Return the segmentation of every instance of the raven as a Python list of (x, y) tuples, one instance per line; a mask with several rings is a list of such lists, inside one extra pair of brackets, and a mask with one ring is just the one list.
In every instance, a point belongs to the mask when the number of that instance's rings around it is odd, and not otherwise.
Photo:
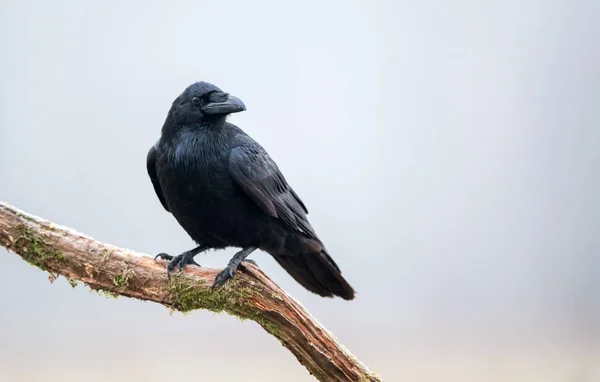
[(162, 206), (171, 213), (198, 246), (177, 256), (160, 253), (155, 257), (169, 260), (167, 270), (168, 276), (177, 266), (181, 270), (188, 264), (196, 264), (194, 256), (209, 249), (242, 248), (230, 261), (225, 269), (218, 274), (212, 287), (222, 285), (233, 276), (242, 261), (248, 261), (247, 256), (258, 248), (267, 252), (299, 283), (310, 291), (324, 297), (338, 296), (347, 300), (354, 299), (355, 291), (342, 276), (340, 269), (328, 253), (307, 219), (308, 210), (264, 148), (238, 127), (226, 121), (227, 115), (246, 110), (244, 103), (238, 98), (207, 82), (198, 82), (189, 86), (174, 100), (162, 128), (160, 138), (147, 154), (147, 170), (154, 189)]

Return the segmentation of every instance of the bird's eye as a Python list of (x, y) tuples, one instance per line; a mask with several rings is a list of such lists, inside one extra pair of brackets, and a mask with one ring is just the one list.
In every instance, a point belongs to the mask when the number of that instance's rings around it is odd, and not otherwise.
[(192, 99), (192, 103), (197, 105), (198, 104), (200, 103), (200, 98), (196, 97), (193, 97)]

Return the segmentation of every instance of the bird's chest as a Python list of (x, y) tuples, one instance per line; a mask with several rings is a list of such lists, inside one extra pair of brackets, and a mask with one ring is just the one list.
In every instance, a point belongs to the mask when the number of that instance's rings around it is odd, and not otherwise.
[(228, 169), (228, 148), (224, 145), (218, 145), (202, 137), (194, 136), (179, 140), (176, 144), (167, 150), (158, 168), (161, 184), (165, 189), (165, 196), (169, 204), (173, 206), (175, 210), (186, 210), (205, 207), (217, 203), (224, 198), (233, 185)]

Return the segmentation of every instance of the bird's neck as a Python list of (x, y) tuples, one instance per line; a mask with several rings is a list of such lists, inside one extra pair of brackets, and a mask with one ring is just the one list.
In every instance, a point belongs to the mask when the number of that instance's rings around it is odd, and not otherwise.
[(175, 137), (178, 142), (188, 145), (206, 145), (214, 147), (227, 146), (227, 133), (224, 124), (204, 123), (199, 123), (197, 124), (187, 125), (181, 127)]
[(226, 122), (226, 117), (219, 117), (214, 119), (188, 124), (180, 124), (176, 122), (170, 113), (164, 123), (161, 132), (164, 137), (174, 137), (180, 135), (184, 131), (197, 131), (202, 133), (206, 132), (208, 134), (214, 133), (221, 134), (225, 128)]

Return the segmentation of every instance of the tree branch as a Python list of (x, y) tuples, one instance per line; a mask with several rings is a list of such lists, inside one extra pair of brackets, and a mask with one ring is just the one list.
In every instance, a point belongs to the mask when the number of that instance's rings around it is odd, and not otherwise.
[(356, 358), (329, 332), (317, 322), (303, 306), (284, 291), (262, 272), (259, 268), (245, 263), (231, 280), (213, 292), (211, 286), (219, 270), (193, 267), (186, 268), (184, 272), (172, 274), (170, 281), (166, 278), (165, 262), (157, 262), (147, 255), (105, 244), (68, 228), (59, 226), (24, 212), (0, 201), (0, 245), (22, 257), (26, 261), (50, 273), (51, 282), (61, 274), (74, 286), (78, 279), (94, 290), (116, 296), (120, 295), (155, 302), (182, 312), (198, 309), (205, 309), (215, 312), (226, 312), (241, 318), (253, 320), (281, 342), (311, 374), (321, 381), (382, 381)]

